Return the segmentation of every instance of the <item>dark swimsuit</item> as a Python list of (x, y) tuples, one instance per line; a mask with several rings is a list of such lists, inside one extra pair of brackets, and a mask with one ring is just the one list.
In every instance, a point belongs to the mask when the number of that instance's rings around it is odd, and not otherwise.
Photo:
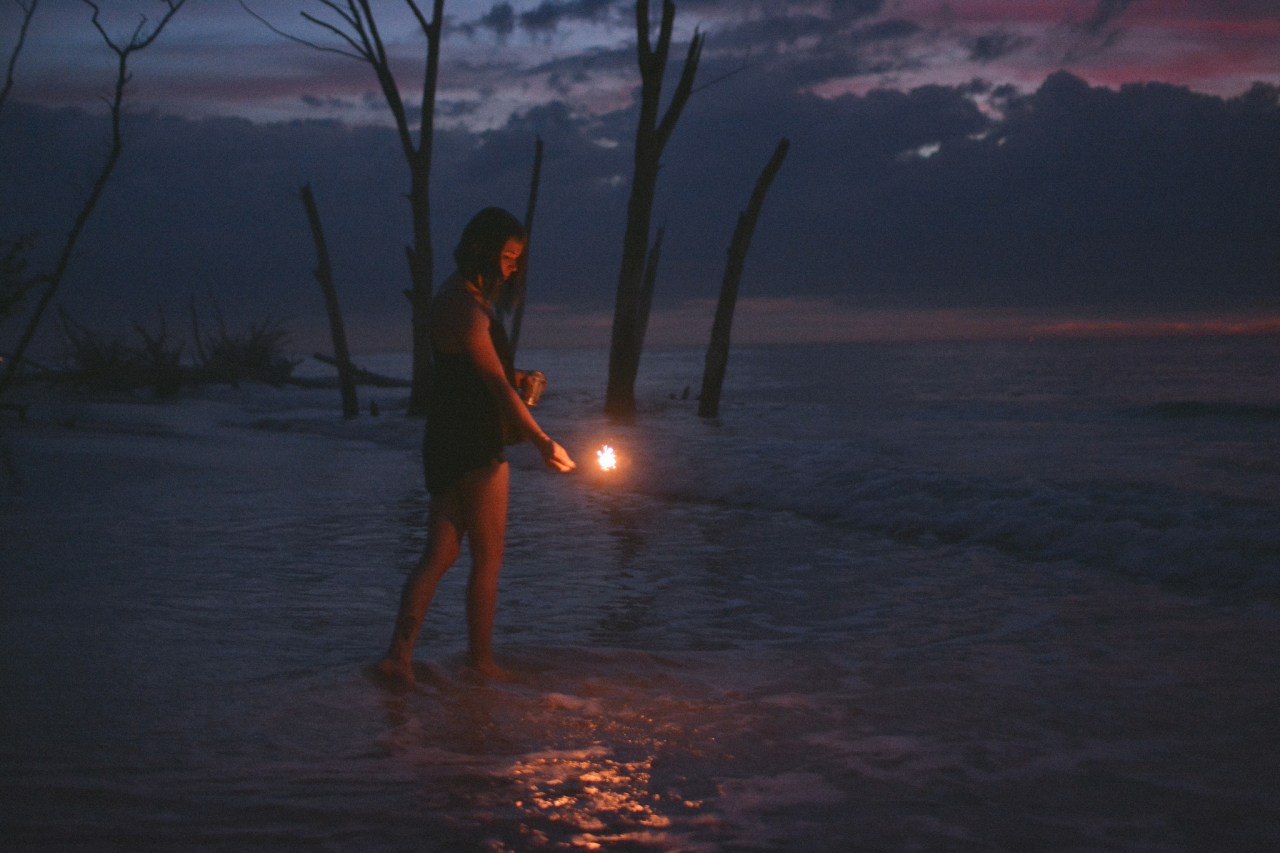
[[(500, 407), (483, 380), (473, 361), (466, 353), (447, 353), (433, 347), (433, 368), (423, 440), (423, 464), (427, 491), (434, 496), (446, 492), (453, 487), (469, 472), (505, 461), (503, 450), (506, 443)], [(508, 339), (502, 325), (488, 309), (490, 337), (510, 382), (515, 379)]]

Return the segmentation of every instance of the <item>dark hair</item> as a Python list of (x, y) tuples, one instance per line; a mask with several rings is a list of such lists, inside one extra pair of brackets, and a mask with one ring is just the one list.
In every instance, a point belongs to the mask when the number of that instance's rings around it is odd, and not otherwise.
[(459, 273), (467, 280), (483, 279), (486, 286), (496, 286), (501, 278), (499, 260), (501, 252), (507, 241), (512, 238), (527, 240), (527, 233), (521, 222), (509, 212), (499, 207), (488, 207), (476, 214), (465, 227), (453, 254)]

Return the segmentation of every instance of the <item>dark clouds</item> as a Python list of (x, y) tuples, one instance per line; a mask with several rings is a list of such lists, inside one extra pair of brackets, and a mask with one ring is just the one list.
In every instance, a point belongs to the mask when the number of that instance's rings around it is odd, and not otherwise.
[(842, 80), (899, 69), (910, 63), (895, 48), (921, 33), (923, 29), (915, 22), (894, 18), (871, 21), (852, 15), (847, 20), (814, 15), (774, 15), (720, 26), (716, 31), (714, 43), (704, 51), (700, 81), (710, 81), (745, 68), (768, 69), (768, 74), (760, 79), (770, 87), (789, 92), (806, 89), (832, 80)]
[(1088, 33), (1096, 35), (1101, 33), (1131, 5), (1132, 0), (1098, 0), (1097, 4), (1092, 13), (1082, 24), (1083, 29)]
[(475, 22), (462, 24), (463, 31), (489, 30), (502, 37), (511, 35), (517, 28), (535, 34), (543, 34), (555, 31), (565, 24), (585, 21), (592, 23), (607, 20), (612, 9), (624, 6), (617, 0), (545, 0), (532, 9), (518, 14), (510, 2), (496, 3)]
[(997, 30), (979, 35), (970, 42), (970, 59), (979, 62), (988, 62), (1008, 55), (1023, 47), (1027, 44), (1027, 40), (1001, 30)]
[[(830, 99), (780, 95), (749, 69), (695, 96), (668, 149), (655, 216), (668, 231), (659, 280), (659, 305), (714, 297), (736, 215), (779, 137), (792, 139), (792, 154), (772, 188), (749, 259), (743, 295), (814, 298), (855, 309), (962, 308), (1154, 313), (1280, 311), (1280, 112), (1275, 88), (1260, 86), (1238, 99), (1221, 99), (1162, 84), (1097, 89), (1068, 74), (1053, 75), (1036, 93), (936, 86)], [(215, 297), (232, 319), (304, 318), (322, 313), (311, 271), (315, 261), (297, 190), (312, 184), (329, 234), (340, 290), (352, 322), (403, 314), (406, 176), (393, 132), (321, 122), (262, 125), (227, 119), (192, 121), (147, 114), (130, 118), (124, 158), (64, 285), (65, 301), (78, 318), (122, 329), (163, 309), (173, 322), (183, 322), (191, 299)], [(586, 118), (551, 104), (478, 136), (455, 129), (438, 135), (434, 191), (438, 275), (464, 219), (481, 206), (496, 202), (523, 213), (536, 135), (547, 148), (532, 254), (532, 290), (538, 303), (604, 311), (611, 305), (630, 165), (631, 111)], [(46, 249), (61, 236), (99, 161), (107, 132), (102, 118), (11, 103), (0, 125), (0, 157), (7, 164), (0, 190), (0, 234), (40, 228)], [(979, 109), (975, 89), (992, 108)]]
[(559, 2), (547, 0), (528, 12), (522, 13), (519, 17), (520, 25), (528, 30), (535, 31), (552, 30), (558, 27), (562, 22), (582, 20), (593, 22), (604, 19), (611, 8), (620, 5), (616, 0), (563, 0)]
[[(733, 224), (756, 176), (780, 138), (791, 139), (791, 154), (771, 189), (747, 265), (744, 298), (810, 299), (829, 312), (944, 309), (1095, 313), (1278, 312), (1280, 282), (1280, 120), (1273, 86), (1223, 98), (1157, 82), (1103, 88), (1033, 66), (1034, 86), (999, 83), (1014, 64), (1087, 55), (1092, 63), (1154, 45), (1153, 7), (1117, 0), (999, 6), (976, 4), (680, 0), (677, 42), (697, 27), (709, 34), (695, 93), (666, 152), (655, 217), (667, 232), (657, 294), (660, 311), (715, 297)], [(207, 5), (137, 63), (123, 159), (72, 266), (63, 295), (76, 317), (122, 329), (161, 310), (181, 324), (193, 298), (205, 305), (213, 295), (233, 321), (321, 317), (310, 237), (297, 192), (310, 182), (318, 198), (351, 327), (405, 332), (406, 167), (393, 131), (364, 124), (387, 120), (368, 68), (340, 57), (282, 43), (254, 21), (253, 36), (214, 25), (231, 19)], [(546, 144), (530, 285), (538, 304), (607, 315), (612, 302), (631, 164), (636, 74), (632, 6), (622, 0), (471, 4), (451, 1), (435, 149), (433, 228), (440, 277), (457, 231), (476, 208), (495, 203), (523, 212), (536, 137)], [(14, 102), (0, 119), (0, 236), (39, 230), (46, 264), (99, 166), (108, 128), (102, 116)], [(321, 122), (173, 118), (169, 110), (216, 94), (251, 115), (253, 103), (287, 104), (286, 114), (327, 115)], [(41, 76), (40, 67), (64, 68), (47, 55), (20, 65), (16, 95), (53, 106), (110, 78), (85, 72), (71, 89)], [(419, 73), (420, 33), (407, 30), (393, 44), (406, 82)], [(216, 33), (237, 33), (239, 65), (218, 77)], [(46, 20), (42, 44), (59, 46), (55, 32), (84, 37), (82, 19), (58, 28)], [(1257, 14), (1233, 22), (1204, 31), (1257, 32)], [(164, 108), (148, 97), (168, 86)]]
[(1116, 22), (1131, 4), (1132, 0), (1098, 0), (1091, 14), (1081, 22), (1068, 21), (1062, 31), (1061, 46), (1061, 61), (1066, 64), (1078, 63), (1093, 55), (1107, 50), (1117, 44), (1124, 34)]

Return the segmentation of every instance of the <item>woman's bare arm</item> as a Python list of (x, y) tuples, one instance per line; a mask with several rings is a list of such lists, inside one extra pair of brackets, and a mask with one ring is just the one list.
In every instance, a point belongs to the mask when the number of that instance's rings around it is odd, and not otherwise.
[(550, 467), (563, 471), (572, 470), (576, 465), (566, 452), (543, 431), (508, 380), (489, 333), (489, 316), (473, 298), (450, 300), (446, 310), (457, 310), (456, 322), (448, 325), (460, 331), (458, 343), (474, 363), (482, 379), (503, 412), (516, 426), (521, 436), (533, 443)]

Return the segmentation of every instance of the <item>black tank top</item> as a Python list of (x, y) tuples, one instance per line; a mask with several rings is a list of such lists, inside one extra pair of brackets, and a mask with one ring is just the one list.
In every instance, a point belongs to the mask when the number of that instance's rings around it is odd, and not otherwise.
[[(449, 489), (466, 473), (503, 460), (503, 447), (509, 442), (504, 435), (504, 426), (500, 408), (468, 354), (443, 352), (433, 346), (433, 367), (423, 440), (423, 463), (428, 492), (438, 494)], [(509, 344), (504, 328), (488, 307), (489, 334), (509, 381), (514, 384), (514, 372)]]

